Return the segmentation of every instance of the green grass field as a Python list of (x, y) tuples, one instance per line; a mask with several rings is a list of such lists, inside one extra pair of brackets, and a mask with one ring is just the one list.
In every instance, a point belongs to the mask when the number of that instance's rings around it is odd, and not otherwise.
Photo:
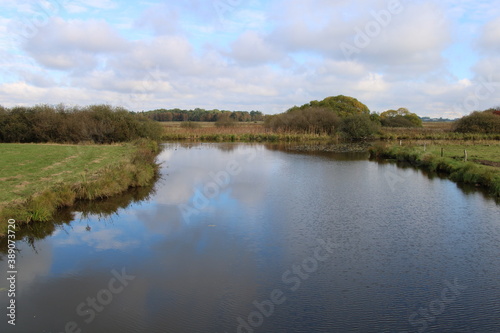
[[(426, 144), (424, 150), (424, 145), (421, 141), (417, 144), (411, 143), (401, 146), (398, 144), (381, 144), (373, 146), (370, 150), (371, 156), (377, 158), (390, 159), (407, 162), (415, 166), (424, 168), (433, 171), (443, 172), (449, 175), (451, 179), (458, 182), (480, 186), (487, 188), (494, 197), (500, 198), (500, 142), (491, 142), (487, 144), (481, 143), (467, 142), (457, 143), (444, 143)], [(464, 150), (467, 151), (468, 158), (465, 162), (465, 155)], [(443, 156), (441, 156), (441, 149), (443, 149)]]
[(105, 167), (125, 161), (135, 149), (130, 145), (59, 145), (37, 144), (0, 144), (0, 207), (4, 206), (9, 203), (20, 201), (34, 194), (39, 193), (57, 183), (75, 183), (84, 181), (86, 176), (92, 174)]
[[(465, 151), (467, 151), (468, 161), (482, 163), (484, 164), (490, 162), (491, 165), (500, 164), (500, 141), (492, 141), (487, 144), (478, 144), (471, 142), (456, 143), (456, 144), (446, 142), (442, 144), (437, 143), (426, 145), (426, 152), (437, 156), (441, 156), (441, 148), (443, 148), (443, 157), (452, 158), (458, 160), (463, 160), (465, 155)], [(424, 152), (424, 147), (422, 143), (414, 146), (418, 147), (419, 151)]]

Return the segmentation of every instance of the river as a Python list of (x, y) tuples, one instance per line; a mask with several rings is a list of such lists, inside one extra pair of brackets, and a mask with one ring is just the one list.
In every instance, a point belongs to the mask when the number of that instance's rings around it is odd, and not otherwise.
[[(35, 227), (18, 234), (16, 259), (15, 326), (8, 324), (9, 317), (1, 315), (0, 332), (222, 332), (410, 332), (499, 333), (500, 327), (500, 206), (479, 191), (462, 189), (451, 181), (411, 168), (403, 168), (394, 164), (369, 161), (366, 154), (294, 153), (272, 145), (225, 144), (167, 144), (160, 156), (161, 176), (153, 188), (99, 203), (87, 203), (65, 212), (57, 223)], [(5, 277), (0, 282), (2, 312), (7, 314), (9, 282)], [(6, 251), (1, 256), (0, 271), (8, 274)]]

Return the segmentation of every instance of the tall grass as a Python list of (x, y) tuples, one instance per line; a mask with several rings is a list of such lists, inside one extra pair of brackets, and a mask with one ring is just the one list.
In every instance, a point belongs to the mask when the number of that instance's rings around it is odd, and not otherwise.
[(451, 123), (424, 123), (424, 127), (420, 128), (390, 128), (384, 127), (379, 131), (378, 138), (382, 140), (448, 140), (462, 141), (477, 140), (475, 141), (484, 140), (500, 140), (500, 133), (495, 134), (473, 133), (463, 133), (453, 132)]
[(204, 123), (199, 127), (195, 128), (185, 127), (181, 123), (176, 125), (170, 123), (163, 126), (164, 130), (162, 137), (162, 141), (193, 141), (216, 142), (294, 142), (317, 141), (328, 141), (333, 138), (326, 133), (300, 133), (289, 131), (274, 131), (266, 128), (260, 123), (238, 123), (231, 127), (217, 127), (213, 124)]

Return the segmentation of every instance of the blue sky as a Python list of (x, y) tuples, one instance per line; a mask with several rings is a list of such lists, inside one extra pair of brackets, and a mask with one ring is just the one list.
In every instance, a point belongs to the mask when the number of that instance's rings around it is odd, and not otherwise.
[(268, 1), (252, 0), (119, 1), (109, 0), (0, 0), (0, 104), (9, 107), (16, 105), (53, 104), (82, 105), (105, 103), (138, 111), (159, 108), (213, 108), (235, 110), (259, 110), (268, 114), (281, 113), (292, 106), (341, 94), (356, 97), (375, 112), (404, 107), (422, 116), (458, 117), (474, 111), (500, 105), (500, 1), (444, 0), (440, 1), (408, 0), (272, 0)]

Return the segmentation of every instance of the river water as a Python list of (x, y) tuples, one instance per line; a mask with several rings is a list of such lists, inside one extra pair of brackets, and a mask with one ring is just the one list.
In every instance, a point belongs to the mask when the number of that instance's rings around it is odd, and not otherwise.
[[(7, 314), (9, 281), (0, 280), (1, 332), (386, 332), (397, 333), (410, 332), (499, 333), (500, 327), (500, 206), (479, 192), (461, 189), (453, 182), (410, 168), (370, 161), (365, 154), (301, 154), (270, 146), (237, 144), (167, 144), (160, 156), (161, 176), (154, 187), (99, 203), (88, 203), (62, 213), (57, 223), (35, 226), (18, 234), (16, 261), (16, 326), (8, 324)], [(7, 256), (3, 252), (0, 271), (7, 272)]]

